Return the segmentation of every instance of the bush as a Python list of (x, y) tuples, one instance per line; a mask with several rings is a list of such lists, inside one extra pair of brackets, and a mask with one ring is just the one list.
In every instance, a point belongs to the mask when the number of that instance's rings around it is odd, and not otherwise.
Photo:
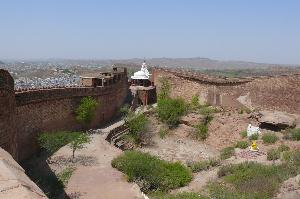
[(62, 182), (64, 186), (66, 186), (70, 178), (75, 170), (75, 168), (69, 167), (67, 167), (58, 174), (58, 179)]
[(198, 112), (203, 115), (205, 116), (210, 115), (217, 112), (217, 110), (213, 107), (205, 105), (199, 107), (199, 111)]
[(137, 182), (142, 182), (143, 186), (141, 187), (142, 191), (147, 192), (153, 190), (160, 190), (164, 191), (184, 186), (191, 181), (192, 177), (190, 170), (179, 162), (174, 163), (170, 163), (166, 161), (160, 159), (147, 153), (145, 153), (134, 151), (125, 151), (123, 154), (112, 160), (112, 165), (113, 167), (126, 174), (130, 182), (134, 181), (141, 184)]
[(238, 191), (234, 188), (225, 186), (224, 183), (214, 182), (212, 182), (207, 186), (208, 188), (210, 198), (217, 199), (258, 199), (262, 198), (267, 199), (264, 197), (259, 197), (259, 194), (257, 193), (249, 192), (251, 193)]
[(267, 133), (262, 136), (263, 143), (270, 144), (271, 144), (275, 143), (278, 139), (278, 137), (273, 133)]
[(290, 139), (298, 141), (300, 140), (300, 129), (290, 129), (288, 132), (289, 138), (290, 136)]
[(171, 90), (171, 85), (168, 79), (166, 78), (161, 78), (160, 80), (159, 78), (160, 87), (158, 95), (158, 100), (161, 99), (169, 98)]
[(201, 140), (205, 140), (208, 136), (208, 129), (207, 125), (203, 124), (199, 124), (195, 126), (196, 130), (196, 135), (197, 139)]
[(159, 133), (160, 138), (163, 139), (165, 138), (168, 133), (168, 129), (166, 128), (160, 128)]
[(167, 98), (161, 98), (163, 99), (158, 99), (157, 106), (157, 112), (158, 116), (161, 121), (166, 123), (171, 126), (173, 126), (177, 125), (179, 121), (181, 116), (183, 116), (186, 111), (186, 106), (184, 100), (180, 98), (175, 99)]
[(151, 199), (208, 199), (208, 197), (205, 197), (201, 195), (198, 194), (200, 193), (191, 192), (187, 192), (177, 193), (176, 195), (172, 195), (164, 192), (158, 191), (151, 193), (150, 196)]
[(203, 170), (207, 170), (212, 167), (214, 167), (220, 165), (220, 161), (216, 159), (209, 159), (211, 160), (206, 160), (198, 162), (191, 162), (186, 165), (193, 171), (191, 172), (199, 172)]
[(286, 145), (283, 144), (279, 146), (278, 149), (279, 152), (289, 151), (290, 149), (290, 147)]
[(71, 137), (72, 132), (66, 132), (62, 131), (62, 132), (45, 133), (41, 133), (38, 137), (38, 141), (39, 145), (43, 148), (49, 153), (51, 154), (55, 152), (62, 147), (68, 144), (72, 139), (71, 140), (72, 136)]
[(96, 109), (98, 105), (97, 101), (91, 97), (84, 97), (81, 101), (79, 106), (76, 110), (76, 120), (80, 122), (85, 124), (89, 124), (94, 116), (95, 114)]
[(247, 137), (247, 131), (242, 131), (241, 133), (240, 131), (240, 136), (243, 138)]
[(254, 135), (253, 133), (250, 137), (249, 135), (249, 140), (258, 140), (259, 136), (258, 132), (257, 134), (256, 132)]
[(138, 113), (136, 114), (132, 112), (130, 112), (124, 120), (125, 120), (125, 124), (128, 129), (129, 129), (129, 133), (128, 136), (130, 136), (133, 140), (135, 145), (136, 144), (141, 144), (143, 141), (143, 137), (147, 128), (148, 120), (146, 116), (142, 113)]
[(275, 149), (270, 149), (267, 153), (267, 160), (271, 160), (269, 161), (273, 160), (274, 161), (280, 158), (280, 151)]
[(233, 156), (234, 154), (234, 147), (227, 147), (223, 149), (222, 149), (221, 153), (220, 158), (223, 160), (227, 159)]
[(242, 149), (246, 149), (249, 145), (247, 141), (239, 141), (237, 142), (235, 147), (238, 148)]
[(189, 106), (191, 110), (195, 110), (200, 106), (199, 99), (197, 95), (193, 95), (195, 96), (192, 96), (191, 101)]
[(232, 184), (236, 190), (238, 192), (246, 194), (257, 193), (259, 197), (255, 198), (271, 198), (275, 194), (281, 183), (285, 180), (289, 178), (293, 175), (285, 166), (281, 165), (274, 165), (268, 166), (253, 162), (240, 163), (242, 164), (224, 166), (220, 169), (218, 173), (219, 177), (223, 177), (224, 180)]

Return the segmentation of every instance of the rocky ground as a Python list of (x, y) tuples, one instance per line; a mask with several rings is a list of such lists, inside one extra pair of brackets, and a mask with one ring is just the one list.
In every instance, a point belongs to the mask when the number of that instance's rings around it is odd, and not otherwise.
[[(219, 158), (222, 149), (229, 146), (234, 146), (237, 141), (242, 140), (247, 141), (247, 138), (242, 138), (240, 132), (246, 130), (249, 123), (254, 125), (258, 125), (257, 120), (253, 119), (248, 113), (241, 114), (236, 111), (223, 112), (215, 113), (213, 118), (208, 127), (209, 137), (203, 141), (197, 140), (194, 135), (195, 133), (194, 125), (201, 120), (202, 116), (195, 113), (191, 113), (184, 117), (178, 127), (169, 130), (165, 136), (160, 135), (160, 129), (165, 128), (165, 125), (158, 121), (154, 114), (149, 114), (150, 124), (147, 132), (150, 136), (151, 140), (147, 145), (136, 149), (138, 150), (152, 154), (169, 161), (179, 161), (185, 164), (192, 161), (195, 162), (215, 158)], [(76, 158), (72, 162), (71, 155), (71, 150), (67, 145), (55, 153), (47, 163), (43, 162), (42, 167), (47, 167), (56, 174), (61, 173), (66, 167), (71, 167), (75, 169), (65, 188), (65, 194), (72, 198), (122, 198), (126, 199), (143, 198), (142, 194), (136, 184), (127, 182), (125, 177), (122, 173), (111, 167), (111, 160), (122, 153), (121, 150), (108, 143), (105, 139), (110, 128), (114, 128), (117, 123), (105, 129), (100, 129), (94, 132), (98, 132), (92, 135), (92, 141), (83, 149), (76, 152)], [(262, 129), (262, 134), (271, 132), (276, 134), (280, 139), (274, 144), (264, 144), (261, 138), (256, 142), (261, 151), (253, 155), (248, 149), (236, 149), (233, 157), (221, 161), (220, 165), (203, 171), (197, 172), (193, 174), (193, 179), (187, 186), (171, 191), (174, 193), (189, 191), (198, 192), (204, 189), (209, 182), (219, 179), (217, 173), (221, 165), (235, 164), (247, 161), (255, 161), (264, 164), (279, 164), (280, 160), (274, 161), (267, 161), (267, 151), (282, 144), (288, 145), (293, 150), (300, 148), (300, 142), (296, 141), (284, 140), (281, 132), (274, 132), (270, 130)], [(276, 197), (281, 199), (286, 198), (300, 198), (300, 189), (298, 183), (300, 179), (299, 175), (290, 179), (283, 183)], [(30, 163), (34, 165), (40, 164), (41, 161), (36, 160)]]

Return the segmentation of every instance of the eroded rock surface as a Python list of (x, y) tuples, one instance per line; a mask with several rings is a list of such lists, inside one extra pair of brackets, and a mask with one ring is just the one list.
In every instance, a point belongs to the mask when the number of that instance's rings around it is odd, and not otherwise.
[(39, 187), (29, 179), (29, 178), (25, 173), (24, 169), (14, 160), (10, 154), (1, 148), (0, 149), (0, 198), (3, 199), (46, 199), (47, 197)]
[(291, 128), (295, 127), (298, 116), (296, 115), (278, 111), (260, 111), (259, 113), (258, 120), (261, 124), (262, 126), (266, 126), (270, 128), (272, 128), (272, 126), (275, 128), (283, 129), (286, 128)]

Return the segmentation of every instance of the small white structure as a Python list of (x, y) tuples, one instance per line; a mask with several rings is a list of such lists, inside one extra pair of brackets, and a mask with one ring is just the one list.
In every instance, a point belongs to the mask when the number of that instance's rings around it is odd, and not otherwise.
[(261, 132), (260, 133), (260, 128), (258, 127), (252, 126), (250, 123), (247, 128), (247, 137), (249, 137), (254, 134), (260, 134)]
[(151, 75), (148, 70), (147, 67), (147, 65), (145, 61), (143, 63), (140, 71), (134, 73), (134, 76), (131, 76), (131, 79), (138, 79), (136, 80), (140, 79), (142, 80), (145, 79), (149, 79), (150, 75)]

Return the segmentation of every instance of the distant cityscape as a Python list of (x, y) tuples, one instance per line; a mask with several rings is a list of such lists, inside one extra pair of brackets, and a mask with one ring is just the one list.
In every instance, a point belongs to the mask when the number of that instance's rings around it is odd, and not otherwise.
[[(98, 73), (104, 70), (110, 70), (112, 65), (115, 65), (121, 67), (126, 67), (128, 70), (129, 76), (139, 69), (143, 59), (111, 60), (80, 60), (58, 59), (51, 59), (47, 60), (28, 60), (22, 61), (10, 60), (0, 60), (0, 67), (9, 71), (15, 81), (15, 89), (33, 89), (47, 87), (79, 86), (80, 76), (97, 76)], [(233, 61), (221, 61), (198, 57), (196, 58), (156, 58), (146, 59), (150, 73), (153, 66), (158, 67), (176, 68), (186, 71), (193, 71), (217, 76), (236, 77), (289, 74), (289, 73), (300, 72), (299, 66), (293, 65), (288, 65), (266, 64), (249, 62)]]

